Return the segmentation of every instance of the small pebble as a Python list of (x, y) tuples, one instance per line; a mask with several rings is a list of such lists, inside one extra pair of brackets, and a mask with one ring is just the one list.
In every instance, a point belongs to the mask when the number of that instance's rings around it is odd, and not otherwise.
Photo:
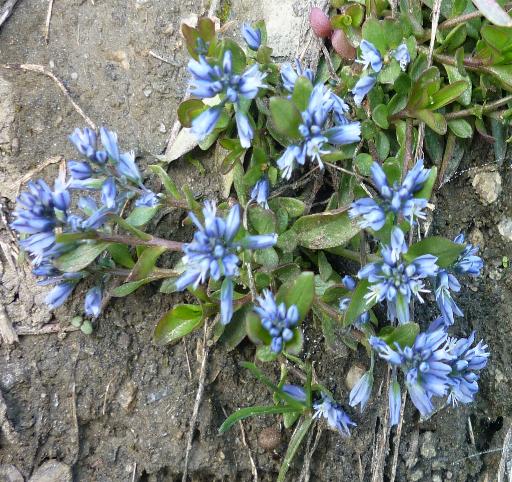
[(353, 365), (349, 370), (345, 378), (345, 383), (346, 387), (350, 390), (354, 387), (366, 371), (362, 366), (358, 365)]
[(500, 174), (494, 171), (484, 171), (476, 174), (473, 179), (472, 184), (482, 203), (488, 205), (496, 201), (502, 190), (502, 180)]
[(279, 431), (274, 427), (269, 427), (262, 429), (259, 435), (258, 439), (258, 443), (261, 448), (265, 450), (270, 451), (274, 450), (280, 445), (281, 441), (281, 435)]
[(49, 64), (50, 69), (54, 69), (55, 65), (54, 61), (52, 59), (51, 61), (50, 59)]
[(168, 132), (167, 131), (166, 127), (164, 123), (160, 123), (159, 128), (159, 132), (164, 133)]
[(72, 80), (77, 80), (78, 78), (78, 73), (76, 72), (72, 72), (70, 77), (71, 77)]
[(149, 97), (152, 93), (153, 92), (151, 88), (150, 87), (146, 87), (143, 91), (143, 95), (144, 93), (145, 97)]

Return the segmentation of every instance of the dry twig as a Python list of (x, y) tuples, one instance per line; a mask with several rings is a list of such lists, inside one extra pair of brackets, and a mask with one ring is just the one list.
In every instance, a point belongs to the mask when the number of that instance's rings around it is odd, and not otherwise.
[(48, 8), (46, 20), (45, 25), (45, 41), (47, 45), (49, 42), (50, 25), (53, 7), (54, 0), (48, 0)]
[(206, 376), (207, 361), (209, 353), (208, 339), (209, 325), (207, 321), (204, 323), (203, 342), (203, 351), (197, 390), (193, 410), (190, 421), (187, 439), (187, 443), (183, 473), (182, 482), (187, 482), (189, 458), (192, 449), (193, 437), (198, 414), (203, 395)]
[(67, 89), (64, 85), (52, 72), (48, 70), (44, 67), (40, 65), (34, 64), (0, 64), (0, 67), (3, 68), (13, 70), (22, 70), (34, 72), (43, 74), (52, 79), (70, 102), (79, 115), (83, 118), (92, 129), (96, 130), (96, 126), (93, 122), (85, 113), (80, 107), (72, 98)]
[(7, 1), (3, 7), (0, 11), (0, 27), (2, 26), (11, 14), (18, 0), (7, 0)]

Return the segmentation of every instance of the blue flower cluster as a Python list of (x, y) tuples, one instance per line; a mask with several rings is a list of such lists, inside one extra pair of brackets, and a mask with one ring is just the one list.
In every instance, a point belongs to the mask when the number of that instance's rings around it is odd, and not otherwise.
[[(350, 122), (345, 116), (348, 111), (348, 107), (344, 101), (322, 84), (317, 84), (312, 90), (307, 109), (301, 113), (302, 123), (298, 128), (302, 139), (300, 143), (289, 145), (276, 163), (281, 170), (284, 178), (289, 179), (296, 163), (304, 165), (307, 158), (317, 162), (322, 169), (323, 167), (321, 156), (331, 152), (331, 146), (349, 144), (359, 142), (361, 131), (360, 122)], [(331, 116), (335, 122), (333, 126), (330, 122)]]
[[(25, 237), (20, 242), (21, 247), (30, 254), (34, 266), (33, 273), (43, 278), (39, 283), (45, 285), (56, 285), (45, 300), (51, 309), (61, 306), (68, 298), (79, 280), (87, 276), (87, 272), (63, 273), (54, 266), (54, 261), (65, 252), (76, 247), (74, 243), (63, 244), (56, 241), (56, 233), (73, 233), (90, 230), (100, 230), (108, 220), (109, 215), (119, 213), (126, 201), (138, 195), (135, 206), (156, 206), (159, 201), (157, 195), (143, 186), (141, 176), (136, 164), (133, 152), (120, 153), (116, 134), (102, 127), (99, 131), (103, 149), (97, 149), (97, 134), (89, 128), (75, 130), (69, 138), (81, 154), (86, 157), (86, 161), (70, 160), (67, 165), (71, 179), (60, 177), (55, 180), (53, 191), (42, 179), (29, 183), (27, 191), (22, 192), (18, 198), (12, 228)], [(85, 305), (85, 312), (88, 316), (97, 317), (101, 308), (102, 292), (99, 286), (93, 288), (86, 294)], [(77, 210), (72, 212), (72, 190), (98, 191), (100, 204), (91, 196), (80, 196), (76, 204)]]
[(240, 207), (237, 203), (233, 206), (225, 219), (217, 216), (215, 203), (206, 201), (203, 209), (204, 225), (193, 212), (188, 213), (190, 218), (197, 228), (193, 241), (184, 245), (183, 250), (185, 254), (183, 261), (186, 266), (186, 270), (176, 282), (176, 287), (179, 292), (190, 286), (196, 288), (199, 284), (204, 283), (210, 278), (217, 281), (224, 277), (221, 289), (221, 321), (224, 325), (230, 322), (233, 312), (233, 277), (237, 275), (240, 261), (237, 253), (242, 249), (264, 249), (274, 246), (277, 240), (277, 234), (255, 235), (247, 235), (239, 241), (235, 240), (241, 226)]
[(281, 77), (283, 84), (284, 89), (291, 93), (293, 92), (296, 82), (299, 77), (306, 77), (313, 85), (315, 78), (315, 72), (309, 68), (303, 69), (301, 63), (297, 58), (296, 63), (296, 69), (289, 63), (283, 64), (281, 68)]
[(381, 230), (386, 221), (387, 214), (392, 213), (397, 217), (402, 216), (412, 224), (414, 218), (425, 219), (424, 210), (429, 202), (425, 199), (414, 197), (423, 187), (430, 174), (430, 169), (423, 168), (423, 162), (421, 158), (407, 174), (401, 184), (395, 182), (390, 187), (386, 174), (380, 165), (374, 161), (371, 168), (371, 176), (379, 195), (379, 199), (365, 198), (359, 199), (352, 204), (349, 213), (350, 217), (359, 219), (359, 225), (363, 228), (370, 228), (376, 231)]
[[(451, 403), (471, 403), (478, 390), (478, 372), (486, 366), (489, 355), (486, 345), (481, 342), (471, 349), (474, 339), (474, 333), (468, 338), (457, 339), (448, 337), (445, 325), (441, 320), (433, 323), (427, 332), (419, 333), (413, 345), (403, 348), (396, 342), (393, 348), (381, 339), (373, 336), (369, 340), (372, 347), (378, 354), (392, 366), (399, 368), (404, 372), (406, 387), (412, 401), (423, 417), (429, 416), (435, 409), (431, 398), (447, 396)], [(394, 384), (390, 393), (390, 416), (392, 424), (397, 424), (400, 416), (400, 393)]]
[(420, 256), (408, 264), (403, 259), (403, 255), (408, 250), (404, 235), (401, 229), (396, 226), (392, 229), (390, 246), (384, 245), (381, 250), (382, 261), (371, 263), (363, 267), (358, 274), (359, 279), (367, 279), (370, 283), (369, 290), (366, 299), (370, 302), (378, 302), (387, 301), (387, 316), (390, 321), (397, 319), (399, 323), (406, 323), (410, 321), (409, 305), (413, 297), (423, 302), (421, 293), (426, 291), (423, 279), (437, 275), (438, 268), (436, 257), (428, 254)]
[(198, 61), (191, 59), (188, 64), (188, 68), (193, 77), (190, 91), (193, 96), (203, 99), (220, 96), (220, 103), (207, 109), (194, 119), (192, 123), (192, 132), (201, 140), (211, 133), (217, 123), (226, 104), (233, 104), (235, 108), (235, 117), (241, 146), (246, 148), (250, 147), (254, 133), (247, 114), (247, 110), (250, 104), (248, 102), (258, 95), (259, 89), (267, 87), (263, 82), (266, 75), (260, 71), (257, 64), (253, 65), (240, 75), (236, 74), (233, 70), (232, 51), (225, 50), (221, 65), (211, 64), (204, 56), (200, 55)]
[[(439, 269), (433, 282), (435, 290), (436, 301), (441, 311), (444, 322), (448, 325), (454, 325), (454, 316), (463, 316), (463, 313), (454, 300), (451, 293), (460, 291), (461, 286), (455, 274), (467, 274), (473, 276), (479, 276), (483, 267), (483, 261), (477, 254), (479, 249), (468, 242), (463, 251), (453, 265), (448, 269)], [(465, 244), (465, 239), (463, 234), (459, 234), (454, 240), (455, 243), (461, 244)]]
[[(363, 39), (360, 45), (361, 54), (361, 58), (355, 61), (363, 65), (364, 70), (372, 70), (373, 73), (361, 77), (352, 90), (354, 97), (354, 101), (356, 105), (361, 105), (364, 98), (371, 90), (377, 81), (377, 75), (381, 70), (383, 66), (383, 59), (378, 49), (370, 42)], [(405, 71), (410, 61), (410, 55), (406, 45), (401, 43), (395, 50), (390, 52), (391, 56), (398, 61), (401, 69)]]
[(248, 23), (244, 23), (241, 30), (243, 38), (250, 49), (254, 51), (257, 51), (261, 45), (262, 40), (262, 36), (260, 28), (253, 28)]
[(280, 353), (287, 342), (291, 341), (294, 335), (293, 328), (297, 326), (299, 315), (298, 309), (296, 305), (291, 305), (288, 309), (283, 301), (278, 305), (275, 300), (274, 296), (270, 290), (264, 290), (263, 296), (256, 299), (260, 306), (256, 306), (254, 310), (260, 317), (262, 325), (272, 338), (270, 348), (275, 353)]

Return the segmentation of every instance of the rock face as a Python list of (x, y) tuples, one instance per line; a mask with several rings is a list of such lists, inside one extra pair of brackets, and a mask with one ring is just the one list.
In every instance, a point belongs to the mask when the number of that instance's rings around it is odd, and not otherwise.
[(0, 76), (0, 153), (5, 152), (10, 153), (11, 147), (11, 127), (14, 121), (14, 104), (12, 92), (12, 84)]
[(502, 182), (500, 174), (497, 172), (490, 171), (486, 172), (485, 171), (476, 174), (473, 179), (472, 184), (476, 192), (479, 196), (483, 204), (490, 204), (496, 201), (502, 190)]
[(18, 470), (14, 465), (0, 465), (0, 480), (3, 482), (24, 482), (24, 478)]
[(30, 479), (29, 482), (72, 482), (72, 473), (71, 468), (67, 465), (63, 463), (56, 460), (49, 460), (38, 468), (34, 474)]
[(499, 223), (497, 227), (499, 232), (503, 237), (509, 241), (512, 241), (512, 218), (510, 218), (504, 217)]

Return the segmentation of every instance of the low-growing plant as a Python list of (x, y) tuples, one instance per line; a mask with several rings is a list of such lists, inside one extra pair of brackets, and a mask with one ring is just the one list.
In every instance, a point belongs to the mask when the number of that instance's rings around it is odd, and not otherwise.
[[(390, 367), (388, 390), (390, 426), (399, 424), (405, 391), (424, 419), (430, 416), (441, 399), (453, 405), (474, 402), (480, 371), (486, 366), (490, 351), (482, 341), (475, 345), (475, 332), (462, 339), (448, 334), (463, 312), (455, 300), (464, 276), (479, 276), (484, 265), (477, 251), (460, 233), (454, 240), (425, 234), (422, 224), (434, 206), (428, 202), (435, 186), (449, 179), (475, 132), (495, 141), (496, 163), (503, 162), (512, 102), (512, 18), (494, 0), (458, 0), (440, 3), (441, 21), (431, 25), (431, 1), (402, 0), (398, 6), (385, 1), (349, 3), (335, 0), (330, 18), (316, 8), (311, 15), (313, 29), (322, 37), (332, 37), (334, 50), (315, 71), (299, 63), (274, 64), (263, 21), (242, 27), (245, 49), (230, 38), (218, 38), (212, 19), (201, 17), (195, 28), (183, 24), (182, 30), (190, 56), (191, 96), (178, 107), (179, 122), (196, 136), (199, 148), (224, 153), (219, 167), (232, 197), (199, 203), (188, 186), (177, 187), (162, 163), (148, 166), (164, 187), (161, 193), (146, 188), (133, 152), (122, 152), (115, 133), (100, 129), (101, 148), (91, 129), (76, 130), (69, 138), (85, 160), (68, 162), (68, 175), (58, 177), (52, 190), (42, 179), (31, 183), (19, 198), (13, 224), (42, 284), (55, 285), (45, 301), (53, 308), (61, 306), (85, 277), (92, 286), (85, 295), (84, 316), (96, 320), (110, 297), (126, 297), (145, 284), (159, 282), (162, 294), (187, 290), (197, 301), (172, 307), (156, 324), (153, 340), (159, 344), (173, 343), (214, 319), (212, 339), (230, 351), (248, 337), (255, 345), (259, 362), (281, 364), (281, 379), (274, 382), (253, 363), (242, 364), (273, 393), (273, 405), (242, 408), (227, 418), (219, 430), (223, 433), (242, 418), (263, 414), (282, 414), (286, 428), (298, 424), (291, 438), (278, 480), (282, 480), (315, 419), (324, 418), (329, 426), (347, 437), (354, 422), (328, 389), (315, 379), (309, 359), (303, 359), (304, 325), (317, 323), (329, 348), (339, 339), (353, 350), (361, 343), (370, 356), (370, 367), (350, 392), (348, 406), (364, 408), (372, 393), (375, 363), (382, 358)], [(186, 209), (196, 232), (190, 242), (162, 239), (148, 232), (153, 217), (164, 208)], [(441, 315), (434, 321), (415, 319), (414, 303), (422, 303), (432, 293)], [(156, 266), (161, 256), (170, 250), (184, 253), (172, 269)], [(289, 381), (288, 363), (303, 377), (300, 386)], [(385, 306), (387, 315), (377, 318), (374, 307)], [(423, 142), (431, 167), (424, 167)], [(347, 265), (361, 267), (347, 274)], [(112, 288), (112, 278), (124, 281)]]

